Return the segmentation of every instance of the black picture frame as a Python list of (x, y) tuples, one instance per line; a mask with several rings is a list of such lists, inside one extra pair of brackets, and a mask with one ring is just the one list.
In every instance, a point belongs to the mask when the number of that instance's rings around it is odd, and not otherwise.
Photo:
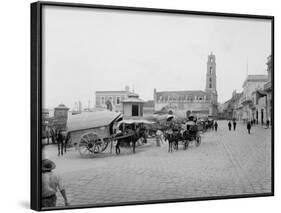
[[(243, 198), (255, 197), (274, 196), (274, 16), (228, 13), (224, 13), (199, 11), (192, 11), (168, 9), (145, 8), (137, 7), (114, 6), (110, 5), (99, 5), (75, 3), (51, 2), (42, 2), (37, 2), (31, 3), (31, 82), (31, 183), (30, 181), (31, 189), (31, 209), (39, 211), (44, 210), (67, 209), (71, 209), (95, 207), (121, 206), (126, 205), (136, 205), (162, 203), (194, 201), (224, 199)], [(239, 195), (192, 198), (163, 200), (152, 200), (130, 203), (132, 202), (124, 203), (115, 203), (100, 205), (85, 205), (77, 206), (57, 207), (45, 209), (42, 209), (40, 204), (41, 194), (41, 144), (40, 140), (41, 136), (41, 131), (42, 95), (42, 6), (70, 7), (81, 8), (105, 9), (111, 10), (134, 11), (150, 13), (151, 12), (169, 14), (179, 14), (221, 17), (246, 18), (252, 19), (271, 20), (271, 39), (272, 73), (272, 114), (271, 145), (271, 164), (272, 166), (271, 171), (272, 183), (271, 187), (272, 191), (270, 193)]]

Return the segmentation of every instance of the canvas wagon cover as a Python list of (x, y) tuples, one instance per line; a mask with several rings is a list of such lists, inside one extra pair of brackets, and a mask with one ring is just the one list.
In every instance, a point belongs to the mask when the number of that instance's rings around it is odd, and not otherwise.
[(154, 122), (142, 119), (137, 120), (131, 119), (127, 119), (129, 120), (123, 120), (118, 123), (119, 124), (125, 123), (126, 124), (135, 124), (133, 123), (138, 124), (152, 124), (156, 122)]
[(76, 115), (70, 116), (68, 119), (67, 124), (67, 128), (69, 132), (79, 130), (87, 129), (91, 128), (107, 126), (115, 120), (116, 120), (121, 117), (121, 113), (114, 112), (108, 111), (100, 111), (96, 112), (87, 112)]

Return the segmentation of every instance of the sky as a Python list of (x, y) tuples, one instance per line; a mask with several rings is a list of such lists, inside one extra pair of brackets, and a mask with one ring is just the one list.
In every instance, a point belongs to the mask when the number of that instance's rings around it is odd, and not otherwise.
[(44, 108), (52, 108), (62, 103), (73, 109), (75, 101), (81, 101), (84, 108), (89, 102), (94, 105), (95, 91), (104, 90), (123, 90), (126, 85), (130, 86), (144, 100), (153, 100), (153, 90), (155, 87), (157, 91), (204, 90), (206, 78), (208, 56), (212, 51), (216, 58), (216, 68), (218, 101), (222, 103), (230, 98), (233, 90), (241, 91), (243, 82), (247, 74), (266, 74), (266, 60), (271, 52), (271, 26), (270, 21), (253, 19), (216, 17), (198, 15), (174, 14), (96, 9), (65, 7), (43, 6), (43, 30), (42, 71), (43, 75), (42, 86)]

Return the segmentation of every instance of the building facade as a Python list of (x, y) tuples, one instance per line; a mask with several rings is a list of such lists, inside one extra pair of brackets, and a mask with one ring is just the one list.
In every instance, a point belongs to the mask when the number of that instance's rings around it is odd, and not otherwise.
[(153, 100), (149, 100), (145, 102), (144, 103), (143, 108), (143, 112), (144, 116), (149, 115), (147, 116), (152, 115), (154, 114), (154, 102)]
[(266, 66), (267, 64), (268, 79), (265, 85), (264, 86), (264, 91), (266, 94), (266, 117), (270, 122), (271, 124), (272, 120), (272, 107), (273, 103), (272, 98), (272, 56), (270, 55), (267, 59), (267, 61)]
[(237, 93), (235, 89), (232, 94), (232, 95), (231, 99), (230, 99), (223, 104), (223, 118), (229, 120), (233, 120), (233, 119), (237, 120), (241, 120), (242, 119), (241, 106), (242, 108), (241, 102), (241, 98), (243, 94), (241, 91), (241, 93)]
[(141, 117), (143, 116), (143, 108), (144, 102), (142, 99), (141, 100), (137, 94), (129, 94), (127, 99), (121, 101), (123, 106), (123, 114), (124, 118)]
[(255, 120), (258, 122), (262, 122), (262, 124), (265, 120), (265, 112), (264, 97), (260, 96), (261, 97), (258, 97), (259, 95), (258, 91), (262, 91), (264, 87), (264, 86), (268, 79), (267, 75), (248, 75), (246, 79), (243, 84), (243, 94), (241, 98), (241, 102), (242, 106), (241, 110), (242, 116), (242, 120), (247, 121), (251, 120)]
[(192, 114), (198, 117), (213, 116), (217, 116), (218, 109), (217, 108), (217, 101), (216, 78), (216, 60), (215, 55), (212, 53), (208, 56), (207, 65), (206, 82), (204, 91), (200, 90), (182, 91), (157, 91), (154, 88), (154, 111), (159, 111), (163, 110), (171, 112), (183, 117), (188, 116)]
[(130, 88), (127, 86), (126, 85), (125, 90), (117, 91), (96, 91), (95, 94), (95, 107), (98, 108), (107, 109), (111, 111), (122, 112), (123, 110), (122, 101), (128, 99), (129, 95), (134, 94), (136, 93), (130, 92)]

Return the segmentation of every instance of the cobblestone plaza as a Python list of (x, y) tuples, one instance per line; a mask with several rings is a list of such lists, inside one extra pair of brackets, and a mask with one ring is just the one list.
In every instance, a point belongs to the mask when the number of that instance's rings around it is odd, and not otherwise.
[[(245, 125), (238, 123), (236, 131), (228, 131), (226, 121), (219, 121), (219, 127), (217, 132), (211, 131), (202, 134), (202, 143), (198, 148), (193, 144), (186, 150), (179, 144), (179, 150), (168, 154), (168, 146), (166, 142), (157, 147), (154, 138), (150, 138), (147, 144), (137, 147), (135, 155), (130, 148), (121, 148), (121, 155), (110, 154), (109, 148), (105, 153), (92, 158), (82, 159), (76, 150), (71, 148), (63, 157), (58, 157), (56, 147), (52, 145), (46, 147), (46, 152), (49, 158), (55, 162), (57, 166), (55, 170), (63, 178), (70, 205), (83, 205), (90, 204), (94, 205), (110, 203), (189, 198), (216, 196), (241, 195), (271, 192), (271, 129), (265, 129), (260, 126), (253, 126), (252, 134), (248, 135)], [(58, 195), (58, 206), (63, 205), (62, 197)]]

